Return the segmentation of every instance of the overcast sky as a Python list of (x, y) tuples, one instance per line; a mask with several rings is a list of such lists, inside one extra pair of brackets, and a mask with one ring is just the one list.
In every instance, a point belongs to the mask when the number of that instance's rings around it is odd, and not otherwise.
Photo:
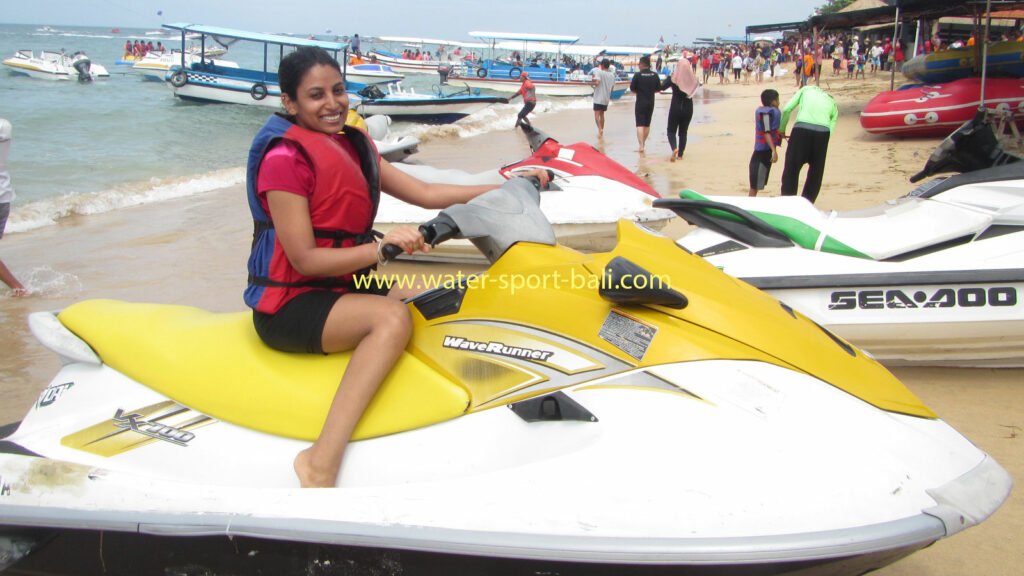
[(2, 0), (1, 22), (43, 25), (158, 28), (161, 23), (190, 23), (228, 27), (250, 31), (304, 33), (376, 36), (381, 35), (412, 36), (468, 41), (467, 32), (474, 30), (570, 35), (580, 36), (582, 44), (653, 45), (663, 36), (666, 42), (690, 44), (697, 37), (742, 36), (746, 26), (804, 20), (826, 0), (675, 0), (647, 2), (600, 0), (359, 0), (165, 0)]

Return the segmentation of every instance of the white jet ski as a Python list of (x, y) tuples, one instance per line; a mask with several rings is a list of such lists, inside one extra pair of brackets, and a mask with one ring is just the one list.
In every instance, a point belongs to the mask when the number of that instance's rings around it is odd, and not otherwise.
[[(611, 250), (616, 245), (616, 232), (619, 220), (628, 219), (655, 230), (661, 229), (674, 217), (670, 211), (653, 207), (653, 201), (662, 197), (648, 183), (589, 144), (581, 142), (569, 145), (563, 145), (540, 130), (524, 125), (522, 129), (531, 146), (532, 154), (520, 161), (498, 168), (478, 173), (452, 169), (444, 170), (417, 164), (395, 164), (399, 169), (427, 182), (468, 185), (490, 184), (496, 187), (522, 171), (537, 168), (550, 171), (555, 182), (541, 195), (540, 208), (554, 229), (559, 244), (581, 251), (594, 252)], [(389, 195), (382, 195), (375, 225), (383, 232), (398, 224), (416, 225), (432, 217), (434, 212), (401, 201)], [(416, 260), (479, 263), (485, 263), (478, 250), (467, 241), (451, 241), (430, 252), (409, 257)]]
[[(65, 363), (19, 425), (6, 427), (0, 448), (0, 549), (11, 563), (37, 545), (39, 549), (12, 568), (40, 574), (35, 560), (67, 539), (92, 536), (94, 545), (80, 546), (75, 568), (91, 573), (280, 573), (262, 563), (291, 549), (289, 573), (336, 573), (353, 561), (323, 554), (356, 550), (379, 551), (391, 574), (420, 561), (439, 574), (807, 573), (863, 574), (985, 520), (1008, 497), (1012, 482), (1005, 469), (934, 414), (877, 362), (761, 291), (736, 281), (668, 239), (629, 221), (620, 222), (618, 245), (608, 253), (584, 254), (560, 246), (539, 208), (536, 183), (518, 177), (465, 205), (453, 206), (420, 228), (432, 244), (454, 237), (469, 237), (493, 264), (483, 273), (422, 294), (408, 302), (415, 326), (409, 346), (358, 424), (334, 489), (300, 489), (291, 467), (294, 455), (318, 435), (348, 355), (290, 355), (268, 349), (256, 336), (249, 312), (215, 314), (189, 307), (96, 300), (77, 303), (56, 314), (35, 313), (29, 319), (34, 334)], [(196, 555), (206, 545), (219, 547), (216, 556)]]
[(964, 125), (938, 147), (914, 182), (937, 172), (955, 171), (964, 173), (930, 180), (904, 196), (870, 209), (842, 212), (820, 210), (801, 197), (704, 197), (686, 190), (679, 199), (658, 200), (655, 205), (671, 209), (698, 228), (678, 240), (679, 245), (704, 258), (727, 273), (764, 290), (840, 336), (861, 347), (886, 364), (904, 364), (1007, 367), (1024, 365), (1024, 163), (1002, 151), (987, 122), (980, 118)]

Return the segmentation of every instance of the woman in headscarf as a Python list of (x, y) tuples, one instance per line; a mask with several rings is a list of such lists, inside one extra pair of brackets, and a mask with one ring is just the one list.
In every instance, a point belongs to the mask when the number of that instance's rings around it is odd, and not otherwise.
[(688, 128), (693, 116), (693, 104), (692, 97), (700, 85), (689, 61), (685, 58), (680, 58), (677, 62), (672, 74), (663, 84), (662, 89), (672, 87), (672, 96), (669, 109), (667, 130), (669, 143), (672, 150), (670, 161), (674, 162), (678, 158), (682, 158), (686, 146)]

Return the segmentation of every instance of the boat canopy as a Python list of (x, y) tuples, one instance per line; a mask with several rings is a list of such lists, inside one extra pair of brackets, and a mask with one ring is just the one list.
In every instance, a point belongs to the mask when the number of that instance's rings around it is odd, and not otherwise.
[(315, 40), (283, 35), (252, 32), (220, 27), (180, 23), (174, 24), (163, 24), (163, 28), (181, 31), (187, 33), (195, 33), (217, 37), (232, 38), (285, 46), (303, 47), (307, 46), (319, 47), (329, 51), (339, 52), (347, 49), (349, 44), (342, 42)]
[(499, 32), (474, 31), (469, 33), (471, 37), (495, 41), (540, 42), (562, 44), (572, 44), (580, 41), (578, 36), (549, 35), (541, 34)]
[(471, 49), (481, 49), (491, 47), (487, 44), (478, 42), (466, 42), (427, 38), (396, 36), (378, 36), (375, 40), (383, 42), (396, 42), (413, 44), (418, 45), (429, 45), (452, 46)]
[(660, 50), (658, 47), (630, 46), (580, 45), (575, 43), (575, 45), (567, 46), (562, 49), (562, 53), (571, 55), (592, 56), (604, 55), (609, 56), (638, 56), (654, 54)]

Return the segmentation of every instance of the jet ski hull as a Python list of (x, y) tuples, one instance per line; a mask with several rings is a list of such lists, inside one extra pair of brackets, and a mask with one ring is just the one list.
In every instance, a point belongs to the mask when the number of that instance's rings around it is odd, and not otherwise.
[[(18, 529), (85, 530), (173, 537), (240, 537), (533, 562), (720, 570), (831, 567), (834, 573), (862, 574), (864, 564), (891, 560), (985, 520), (1007, 498), (1013, 481), (996, 462), (941, 420), (877, 363), (768, 296), (730, 278), (662, 237), (623, 221), (614, 253), (585, 255), (557, 246), (518, 241), (483, 274), (459, 288), (435, 290), (409, 302), (414, 336), (356, 427), (335, 489), (301, 489), (292, 471), (293, 456), (315, 438), (349, 355), (290, 355), (265, 348), (244, 313), (222, 315), (181, 307), (90, 300), (29, 319), (35, 335), (66, 362), (20, 424), (0, 442), (0, 525)], [(565, 281), (508, 294), (500, 279), (525, 276)], [(643, 269), (655, 270), (678, 289), (637, 287)], [(597, 283), (624, 282), (623, 270), (631, 270), (635, 292), (621, 294)], [(138, 346), (142, 330), (153, 340)]]
[(1008, 175), (1001, 180), (985, 181), (984, 176), (958, 176), (942, 184), (948, 188), (931, 196), (938, 180), (921, 187), (921, 191), (873, 208), (848, 212), (824, 212), (800, 197), (715, 197), (707, 199), (736, 207), (778, 227), (783, 239), (776, 247), (756, 246), (729, 236), (728, 231), (700, 228), (679, 239), (679, 244), (728, 273), (767, 292), (886, 363), (1002, 367), (1024, 366), (1024, 222), (1022, 186), (1019, 164), (999, 168)]

